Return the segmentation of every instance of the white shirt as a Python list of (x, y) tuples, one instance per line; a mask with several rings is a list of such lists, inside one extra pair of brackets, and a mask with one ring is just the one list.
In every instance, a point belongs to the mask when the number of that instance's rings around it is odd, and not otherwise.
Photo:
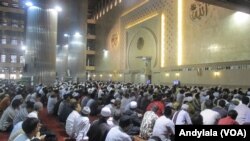
[(203, 124), (206, 125), (215, 125), (216, 123), (220, 118), (220, 114), (217, 112), (210, 109), (206, 109), (202, 111), (200, 112), (202, 113), (200, 113), (203, 118)]
[(26, 136), (25, 132), (24, 134), (21, 134), (14, 139), (14, 141), (30, 141), (30, 139)]
[(66, 132), (70, 137), (73, 136), (73, 132), (72, 134), (73, 129), (74, 121), (81, 116), (80, 115), (76, 110), (73, 110), (68, 117), (66, 121), (66, 125), (65, 126)]
[(165, 140), (169, 138), (169, 133), (171, 133), (171, 131), (168, 131), (169, 129), (172, 130), (172, 133), (175, 134), (175, 126), (172, 120), (168, 118), (164, 115), (160, 117), (156, 120), (153, 130), (153, 132), (152, 136), (158, 136), (163, 140)]
[(13, 120), (13, 125), (17, 124), (18, 122), (23, 121), (25, 120), (28, 114), (28, 112), (26, 108), (27, 107), (23, 108), (22, 108), (18, 111)]
[(250, 109), (246, 106), (248, 105), (242, 104), (240, 104), (233, 109), (236, 110), (238, 114), (237, 119), (236, 117), (236, 121), (240, 124), (242, 124), (246, 122), (250, 122)]
[[(175, 125), (184, 125), (188, 124), (188, 125), (192, 124), (192, 122), (188, 112), (184, 110), (180, 110), (177, 116)], [(175, 114), (173, 116), (172, 120), (174, 120), (175, 115), (176, 117), (177, 112), (175, 112)]]
[(90, 127), (90, 122), (88, 117), (81, 116), (75, 120), (72, 133), (73, 134), (73, 138), (77, 138), (75, 139), (78, 141), (82, 140), (87, 133)]
[(127, 134), (121, 130), (119, 126), (114, 126), (116, 127), (111, 128), (106, 137), (105, 141), (132, 141), (131, 137)]
[(21, 134), (24, 134), (24, 132), (22, 128), (23, 121), (21, 121), (17, 123), (12, 130), (10, 135), (8, 141), (13, 141), (13, 139), (14, 139)]

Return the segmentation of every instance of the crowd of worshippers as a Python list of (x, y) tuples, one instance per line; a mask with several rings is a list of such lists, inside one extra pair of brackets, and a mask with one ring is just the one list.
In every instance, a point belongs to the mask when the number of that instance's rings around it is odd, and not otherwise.
[[(10, 132), (9, 141), (43, 140), (48, 141), (53, 141), (57, 140), (55, 134), (41, 134), (41, 125), (39, 120), (39, 112), (45, 107), (48, 114), (56, 116), (60, 122), (64, 123), (66, 132), (70, 138), (79, 141), (133, 141), (135, 136), (144, 140), (155, 141), (173, 141), (175, 133), (175, 125), (245, 125), (250, 124), (250, 110), (249, 105), (250, 93), (250, 89), (244, 91), (240, 88), (231, 90), (227, 88), (217, 87), (213, 87), (207, 88), (199, 86), (172, 86), (148, 84), (139, 84), (115, 82), (93, 81), (88, 81), (80, 83), (64, 82), (56, 81), (53, 86), (46, 86), (42, 84), (29, 88), (19, 84), (2, 84), (0, 91), (0, 132)], [(96, 120), (90, 120), (90, 117), (94, 118)]]

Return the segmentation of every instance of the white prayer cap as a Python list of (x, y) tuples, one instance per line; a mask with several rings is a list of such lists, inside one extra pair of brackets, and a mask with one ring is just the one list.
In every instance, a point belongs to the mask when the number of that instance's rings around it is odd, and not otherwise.
[(137, 108), (137, 102), (133, 101), (131, 102), (130, 103), (130, 108), (133, 109)]
[(29, 118), (38, 118), (38, 117), (37, 113), (33, 112), (30, 113), (26, 116)]
[(189, 106), (190, 105), (184, 104), (182, 104), (181, 109), (186, 110), (188, 110)]
[(190, 102), (193, 100), (193, 97), (189, 97), (191, 96), (187, 97), (187, 101)]
[(186, 96), (183, 100), (183, 102), (191, 102), (193, 99), (193, 97), (189, 96), (187, 98)]
[(76, 92), (73, 92), (72, 96), (74, 97), (78, 97), (80, 94)]
[(102, 107), (101, 114), (103, 117), (110, 117), (111, 116), (111, 112), (110, 108), (106, 107), (104, 107), (103, 109)]
[(88, 94), (92, 94), (93, 90), (92, 88), (88, 88), (87, 92), (88, 90)]
[(82, 113), (86, 115), (90, 114), (91, 111), (89, 107), (86, 106), (85, 105), (81, 111)]
[(112, 99), (111, 102), (112, 103), (114, 104), (115, 103), (115, 99)]

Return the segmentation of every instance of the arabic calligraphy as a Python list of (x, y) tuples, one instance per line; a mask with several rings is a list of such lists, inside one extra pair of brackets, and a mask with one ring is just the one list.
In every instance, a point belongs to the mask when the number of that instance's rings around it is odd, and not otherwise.
[(190, 9), (190, 18), (192, 21), (199, 20), (200, 20), (204, 17), (208, 16), (208, 9), (209, 5), (205, 3), (197, 2), (195, 2), (191, 4)]

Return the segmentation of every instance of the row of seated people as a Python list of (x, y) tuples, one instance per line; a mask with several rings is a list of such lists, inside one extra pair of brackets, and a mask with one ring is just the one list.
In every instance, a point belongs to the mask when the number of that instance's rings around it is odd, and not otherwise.
[[(76, 140), (102, 141), (103, 140), (135, 140), (139, 139), (144, 140), (171, 140), (175, 133), (175, 125), (192, 124), (203, 124), (207, 125), (218, 124), (222, 125), (229, 124), (248, 124), (250, 120), (250, 110), (248, 106), (249, 101), (248, 92), (244, 93), (239, 90), (236, 92), (230, 92), (226, 89), (218, 88), (213, 88), (205, 89), (201, 87), (173, 87), (154, 85), (145, 85), (125, 84), (109, 82), (87, 82), (79, 84), (70, 84), (64, 83), (58, 84), (53, 87), (48, 87), (40, 85), (35, 88), (35, 93), (24, 91), (25, 95), (26, 110), (28, 106), (27, 101), (32, 101), (35, 103), (40, 101), (47, 106), (48, 114), (57, 116), (58, 120), (64, 123), (66, 132), (71, 139)], [(10, 131), (12, 125), (17, 125), (13, 121), (17, 114), (7, 118), (3, 115), (9, 115), (7, 111), (13, 111), (17, 113), (21, 111), (20, 106), (22, 101), (18, 102), (14, 97), (9, 107), (5, 109), (0, 119), (0, 123), (5, 123), (7, 120), (12, 122), (3, 128), (0, 126), (0, 131)], [(31, 113), (28, 109), (26, 116)]]
[[(148, 140), (149, 139), (168, 140), (175, 134), (174, 125), (193, 124), (198, 124), (213, 125), (217, 124), (221, 125), (230, 124), (248, 124), (249, 122), (248, 116), (250, 115), (248, 104), (249, 100), (246, 93), (226, 93), (228, 89), (222, 90), (210, 89), (202, 90), (202, 88), (198, 88), (191, 90), (185, 87), (179, 89), (174, 92), (174, 87), (164, 92), (164, 88), (143, 86), (138, 89), (138, 87), (133, 86), (129, 88), (125, 87), (124, 89), (114, 86), (103, 86), (99, 83), (97, 88), (95, 83), (93, 84), (85, 84), (83, 92), (84, 94), (78, 99), (81, 94), (77, 94), (76, 90), (73, 90), (70, 94), (70, 88), (61, 88), (59, 95), (62, 95), (66, 98), (60, 103), (66, 103), (72, 101), (71, 97), (77, 101), (74, 107), (79, 107), (78, 110), (73, 108), (73, 112), (67, 112), (66, 116), (64, 115), (67, 108), (61, 105), (68, 105), (66, 104), (59, 104), (59, 109), (57, 114), (59, 119), (65, 119), (65, 129), (70, 137), (77, 139), (78, 132), (81, 132), (74, 129), (76, 125), (82, 125), (77, 120), (82, 107), (82, 109), (89, 107), (90, 111), (90, 116), (97, 116), (99, 122), (103, 123), (103, 118), (102, 111), (103, 107), (108, 107), (111, 112), (105, 122), (110, 129), (109, 131), (114, 128), (122, 129), (121, 132), (128, 134), (132, 140), (136, 136), (142, 139)], [(89, 138), (89, 140), (100, 140), (98, 139), (108, 140), (108, 137), (102, 138), (97, 131), (98, 128), (102, 128), (104, 125), (94, 126), (94, 122), (90, 122), (90, 128), (88, 132), (85, 127), (82, 126), (85, 134), (80, 136), (83, 137)], [(125, 130), (119, 125), (122, 119), (127, 116), (129, 119), (129, 123)], [(60, 107), (64, 107), (63, 113), (61, 118)], [(92, 126), (94, 127), (94, 134), (90, 130)], [(118, 135), (112, 135), (112, 137), (122, 138)], [(52, 101), (49, 96), (48, 105)], [(166, 111), (164, 110), (171, 108), (171, 112)], [(114, 133), (108, 131), (107, 135), (112, 134)], [(69, 128), (73, 130), (67, 131)], [(62, 93), (68, 91), (69, 93)], [(246, 112), (249, 114), (242, 114)], [(53, 98), (57, 98), (55, 95)], [(63, 118), (64, 116), (68, 118)]]
[(56, 135), (50, 130), (42, 120), (40, 116), (44, 110), (43, 108), (44, 106), (41, 100), (41, 95), (35, 93), (33, 98), (33, 90), (29, 89), (22, 85), (18, 85), (13, 83), (10, 84), (2, 84), (0, 91), (0, 135), (7, 135), (0, 139), (0, 140), (9, 141), (20, 141), (25, 140), (29, 141), (30, 140), (56, 141), (57, 139)]

